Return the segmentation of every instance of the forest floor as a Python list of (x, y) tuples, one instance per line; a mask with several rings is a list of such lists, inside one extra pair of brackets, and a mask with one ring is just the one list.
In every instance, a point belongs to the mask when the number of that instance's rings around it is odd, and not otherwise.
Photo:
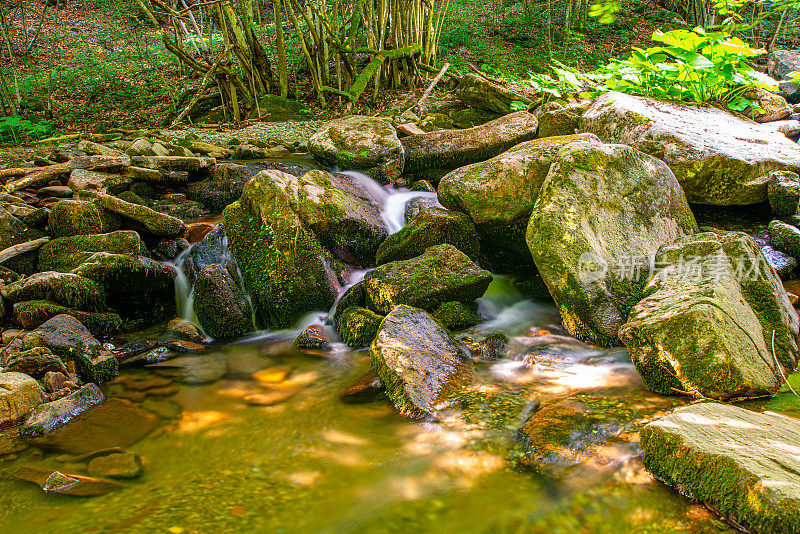
[[(126, 129), (157, 127), (174, 108), (181, 92), (198, 81), (187, 77), (171, 54), (165, 50), (158, 34), (150, 28), (132, 0), (69, 0), (54, 18), (54, 8), (48, 8), (39, 34), (27, 55), (18, 53), (27, 49), (40, 23), (41, 11), (27, 10), (24, 19), (18, 12), (12, 21), (18, 77), (11, 76), (11, 61), (0, 62), (0, 72), (22, 96), (24, 117), (34, 121), (44, 119), (52, 122), (53, 134), (93, 130), (99, 122)], [(605, 64), (609, 57), (624, 56), (632, 46), (646, 46), (654, 29), (674, 19), (674, 14), (657, 6), (654, 0), (630, 0), (618, 22), (609, 26), (589, 20), (581, 31), (556, 32), (548, 48), (543, 13), (520, 7), (505, 8), (478, 0), (453, 0), (442, 32), (440, 62), (451, 62), (454, 68), (463, 72), (475, 67), (493, 76), (524, 80), (529, 72), (544, 72), (553, 60), (588, 70)], [(405, 91), (383, 92), (377, 99), (363, 98), (354, 112), (367, 113), (389, 108), (400, 112), (416, 100)], [(341, 112), (334, 101), (327, 109), (320, 109), (308, 94), (293, 97), (305, 102), (310, 112), (309, 118), (327, 118)], [(299, 51), (289, 50), (290, 62), (302, 62)], [(18, 144), (19, 140), (5, 137), (5, 144)]]

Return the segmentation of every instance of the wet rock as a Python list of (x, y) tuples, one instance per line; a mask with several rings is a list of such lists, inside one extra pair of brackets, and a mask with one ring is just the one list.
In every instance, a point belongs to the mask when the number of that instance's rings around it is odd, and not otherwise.
[(777, 274), (783, 279), (787, 278), (794, 272), (798, 265), (797, 261), (794, 257), (777, 250), (770, 246), (762, 246), (761, 250), (763, 254), (772, 267), (776, 270)]
[(45, 399), (44, 393), (35, 379), (25, 374), (17, 372), (1, 372), (0, 377), (0, 428), (11, 425), (19, 421)]
[(152, 246), (152, 254), (153, 258), (165, 261), (170, 261), (176, 259), (178, 255), (190, 247), (187, 240), (182, 238), (178, 239), (171, 239), (159, 241), (159, 242)]
[(390, 183), (402, 174), (404, 166), (404, 150), (395, 130), (388, 121), (379, 118), (356, 115), (334, 120), (323, 125), (308, 141), (309, 151), (318, 159), (328, 164), (337, 166), (342, 169), (361, 171), (384, 183)]
[(315, 324), (305, 328), (295, 339), (294, 342), (295, 347), (301, 350), (314, 350), (325, 351), (330, 348), (330, 340), (326, 333), (323, 325), (319, 324)]
[(501, 358), (506, 347), (509, 342), (508, 338), (502, 331), (479, 331), (470, 330), (456, 335), (456, 339), (462, 344), (475, 360), (488, 361), (495, 361)]
[(623, 143), (664, 160), (675, 174), (689, 202), (717, 205), (746, 205), (765, 202), (769, 172), (777, 170), (800, 171), (800, 147), (769, 125), (760, 125), (717, 108), (702, 108), (679, 103), (660, 101), (612, 92), (599, 97), (580, 119), (580, 130), (595, 133), (605, 142)]
[(800, 229), (792, 225), (776, 220), (771, 222), (768, 227), (768, 233), (770, 240), (774, 248), (789, 255), (795, 259), (800, 258)]
[(404, 137), (401, 141), (405, 151), (405, 173), (411, 173), (427, 169), (451, 169), (492, 158), (519, 143), (535, 138), (539, 122), (534, 115), (525, 111), (519, 111), (505, 116), (485, 124), (464, 130), (444, 130), (418, 135)]
[[(558, 307), (565, 326), (579, 339), (607, 346), (616, 342), (618, 329), (626, 319), (631, 306), (639, 300), (648, 278), (647, 265), (660, 246), (697, 230), (696, 223), (675, 176), (663, 162), (627, 146), (590, 143), (573, 143), (561, 149), (557, 162), (552, 165), (534, 206), (526, 235), (531, 254)], [(633, 272), (628, 274), (626, 265), (633, 263)]]
[(207, 334), (216, 339), (222, 339), (240, 337), (253, 331), (252, 311), (242, 291), (226, 269), (217, 264), (211, 264), (200, 270), (195, 281), (193, 307), (200, 323)]
[(194, 284), (198, 272), (208, 265), (218, 264), (228, 269), (232, 277), (235, 270), (235, 261), (227, 245), (227, 241), (223, 225), (217, 225), (189, 250), (181, 266), (190, 284)]
[(140, 457), (133, 453), (125, 452), (123, 453), (114, 453), (98, 456), (90, 460), (87, 465), (87, 471), (91, 476), (100, 477), (120, 478), (123, 479), (138, 478), (142, 472), (142, 463)]
[(429, 197), (417, 197), (408, 202), (404, 211), (404, 219), (407, 224), (419, 213), (430, 208), (438, 207), (437, 200)]
[(371, 371), (369, 371), (344, 390), (339, 397), (342, 402), (349, 404), (357, 404), (371, 402), (377, 400), (383, 395), (384, 389), (383, 385), (379, 378)]
[(14, 318), (24, 329), (33, 329), (56, 316), (61, 315), (68, 315), (73, 317), (83, 324), (93, 336), (105, 337), (120, 330), (123, 322), (120, 316), (115, 313), (95, 313), (69, 308), (45, 300), (19, 302), (14, 304), (13, 309)]
[(593, 408), (579, 400), (567, 398), (545, 406), (531, 414), (519, 430), (517, 436), (527, 450), (522, 464), (532, 465), (544, 463), (569, 463), (581, 461), (586, 455), (589, 447), (602, 443), (622, 431), (625, 427), (623, 423), (601, 409)]
[(66, 383), (69, 379), (66, 370), (61, 372), (47, 371), (42, 379), (42, 383), (44, 384), (45, 388), (48, 393), (53, 393), (67, 387)]
[(110, 398), (104, 402), (78, 415), (70, 423), (43, 435), (31, 439), (32, 443), (39, 447), (75, 454), (86, 454), (100, 449), (116, 447), (126, 449), (154, 430), (159, 424), (158, 416), (121, 400)]
[(796, 173), (788, 171), (775, 171), (769, 175), (767, 190), (767, 194), (770, 206), (776, 217), (781, 218), (787, 218), (795, 215), (798, 211), (798, 201), (800, 201), (800, 187), (799, 178)]
[(116, 231), (104, 234), (66, 237), (54, 239), (43, 246), (39, 251), (39, 269), (45, 271), (68, 272), (77, 267), (98, 251), (113, 254), (139, 255), (147, 253), (147, 249), (138, 234), (133, 231)]
[(280, 389), (267, 392), (250, 394), (245, 396), (243, 400), (248, 404), (256, 406), (270, 406), (284, 402), (294, 396), (299, 390), (297, 389)]
[(643, 463), (649, 472), (693, 500), (703, 502), (752, 532), (796, 532), (800, 521), (800, 476), (793, 466), (797, 465), (796, 451), (800, 448), (800, 424), (797, 420), (773, 413), (757, 413), (733, 406), (715, 403), (701, 403), (685, 407), (646, 426), (641, 432), (641, 441), (644, 452)]
[(3, 298), (13, 303), (30, 300), (48, 300), (72, 308), (91, 311), (98, 311), (104, 308), (105, 302), (105, 294), (103, 288), (95, 282), (69, 273), (62, 273), (50, 271), (36, 273), (23, 279), (7, 285), (0, 290)]
[(99, 210), (93, 203), (89, 202), (70, 200), (61, 200), (52, 206), (48, 219), (48, 230), (52, 237), (61, 237), (78, 235), (97, 234), (102, 233), (102, 223)]
[(503, 115), (508, 114), (512, 111), (511, 106), (513, 102), (520, 102), (527, 106), (533, 102), (534, 94), (528, 94), (518, 87), (514, 86), (507, 82), (492, 80), (473, 74), (469, 73), (462, 76), (455, 90), (455, 94), (463, 103), (476, 108)]
[(492, 279), (491, 273), (479, 268), (461, 251), (448, 243), (428, 248), (425, 253), (416, 258), (388, 263), (378, 267), (367, 273), (364, 279), (364, 285), (369, 309), (381, 314), (389, 313), (396, 305), (404, 304), (432, 311), (443, 302), (454, 301), (469, 303), (483, 295)]
[(375, 252), (388, 234), (380, 215), (379, 206), (370, 200), (368, 192), (357, 182), (346, 175), (329, 173), (319, 170), (315, 170), (298, 177), (285, 173), (272, 171), (270, 175), (275, 186), (287, 200), (292, 209), (315, 235), (323, 245), (333, 252), (337, 258), (363, 266), (374, 264)]
[[(769, 264), (752, 238), (742, 233), (731, 232), (724, 234), (702, 233), (680, 239), (661, 248), (654, 261), (661, 267), (645, 288), (642, 301), (632, 308), (628, 321), (620, 330), (620, 338), (629, 350), (630, 356), (643, 380), (652, 391), (664, 395), (685, 393), (699, 397), (726, 400), (774, 395), (782, 385), (785, 377), (795, 369), (798, 356), (798, 318), (775, 271)], [(687, 274), (686, 258), (692, 262), (691, 274)]]
[(241, 199), (227, 207), (223, 213), (225, 231), (230, 249), (241, 269), (245, 287), (251, 298), (258, 325), (269, 328), (286, 328), (306, 313), (313, 310), (330, 309), (337, 295), (338, 281), (333, 269), (334, 260), (294, 209), (290, 198), (275, 182), (289, 180), (278, 171), (262, 171), (246, 184)]
[(79, 169), (75, 169), (71, 171), (69, 180), (67, 184), (73, 192), (88, 191), (97, 191), (112, 194), (117, 194), (127, 189), (131, 184), (131, 178), (117, 174), (108, 174), (89, 170)]
[(343, 310), (336, 320), (336, 326), (342, 340), (350, 347), (362, 347), (369, 346), (375, 337), (383, 317), (368, 309), (358, 306), (349, 306)]
[(456, 169), (443, 177), (439, 184), (438, 193), (439, 200), (445, 207), (466, 213), (475, 224), (482, 237), (482, 250), (494, 268), (508, 272), (533, 267), (533, 262), (525, 240), (525, 233), (532, 210), (552, 163), (558, 160), (562, 149), (576, 143), (601, 143), (594, 134), (575, 135), (537, 139), (520, 144), (491, 159)]
[(66, 424), (78, 415), (103, 402), (105, 397), (96, 384), (87, 384), (66, 396), (51, 402), (40, 404), (27, 416), (21, 430), (22, 434), (29, 437), (40, 436)]
[(64, 473), (45, 468), (34, 466), (26, 466), (17, 470), (13, 475), (16, 479), (35, 483), (40, 486), (45, 492), (82, 497), (100, 496), (123, 488), (122, 484), (109, 480)]
[(466, 215), (457, 211), (450, 211), (434, 207), (421, 212), (397, 233), (393, 234), (383, 241), (377, 251), (376, 260), (378, 265), (393, 261), (410, 259), (422, 255), (428, 247), (449, 243), (471, 258), (476, 259), (479, 253), (480, 245), (474, 225)]
[(456, 393), (472, 379), (472, 363), (458, 343), (426, 311), (402, 305), (393, 309), (383, 321), (371, 348), (372, 369), (386, 387), (386, 394), (401, 414), (416, 417), (421, 417), (434, 414), (443, 402)]
[(480, 323), (485, 319), (469, 306), (461, 302), (454, 301), (443, 303), (436, 308), (436, 310), (432, 312), (432, 316), (440, 323), (451, 331), (467, 329)]
[(166, 332), (167, 336), (172, 336), (189, 341), (196, 342), (198, 343), (204, 341), (205, 337), (199, 329), (195, 325), (184, 319), (176, 318), (167, 323)]
[(131, 229), (162, 237), (181, 237), (185, 232), (185, 224), (180, 219), (158, 212), (146, 207), (128, 202), (104, 193), (94, 193), (86, 197), (92, 199), (100, 207), (122, 216)]
[(212, 175), (204, 180), (188, 184), (185, 189), (187, 198), (199, 202), (215, 213), (219, 213), (227, 206), (240, 198), (245, 183), (255, 174), (253, 170), (245, 166), (229, 163), (215, 165)]
[(35, 378), (40, 378), (47, 373), (62, 373), (67, 374), (67, 369), (62, 360), (48, 349), (39, 347), (24, 351), (10, 352), (5, 354), (2, 362), (3, 368), (6, 372), (12, 372), (23, 373)]
[(190, 244), (196, 243), (200, 241), (216, 227), (214, 224), (206, 222), (197, 222), (193, 223), (187, 224), (187, 231), (186, 238)]
[(22, 346), (25, 351), (37, 347), (43, 347), (48, 349), (66, 362), (75, 360), (80, 375), (87, 381), (99, 383), (115, 378), (118, 374), (118, 360), (102, 346), (78, 320), (68, 315), (58, 315), (27, 334), (23, 340)]
[(99, 252), (90, 256), (80, 265), (74, 269), (72, 273), (94, 280), (104, 288), (110, 308), (124, 319), (130, 328), (151, 326), (175, 316), (176, 305), (175, 300), (175, 270), (143, 256), (114, 254)]
[(151, 208), (155, 211), (170, 216), (183, 221), (188, 221), (202, 217), (208, 214), (209, 210), (199, 202), (186, 199), (170, 198), (153, 201)]

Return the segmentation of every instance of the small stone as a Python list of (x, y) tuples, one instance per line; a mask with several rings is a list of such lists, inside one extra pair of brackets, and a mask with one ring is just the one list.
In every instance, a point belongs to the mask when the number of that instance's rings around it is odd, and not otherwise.
[(287, 400), (296, 394), (299, 391), (295, 389), (285, 389), (281, 390), (276, 390), (263, 393), (256, 393), (245, 396), (244, 401), (248, 404), (258, 406), (269, 406), (281, 403)]
[(315, 324), (304, 329), (297, 337), (294, 343), (297, 348), (303, 350), (328, 350), (330, 341), (326, 333), (323, 325), (319, 324)]
[(140, 457), (134, 453), (127, 452), (123, 453), (114, 453), (93, 458), (87, 465), (87, 472), (93, 476), (97, 476), (115, 478), (136, 478), (140, 476), (142, 472), (142, 463)]
[(263, 383), (280, 383), (287, 377), (291, 369), (282, 367), (276, 367), (272, 368), (264, 369), (251, 374), (252, 378), (257, 381)]

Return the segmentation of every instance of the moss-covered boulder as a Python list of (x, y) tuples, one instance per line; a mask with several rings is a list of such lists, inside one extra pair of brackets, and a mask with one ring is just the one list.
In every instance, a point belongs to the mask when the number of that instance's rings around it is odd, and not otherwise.
[(375, 337), (383, 317), (368, 309), (358, 306), (349, 306), (342, 311), (338, 316), (336, 320), (336, 326), (342, 340), (349, 346), (355, 348), (369, 346)]
[(75, 361), (80, 376), (85, 380), (97, 383), (101, 383), (117, 377), (119, 365), (117, 360), (111, 352), (104, 349), (101, 343), (76, 319), (68, 315), (59, 315), (47, 321), (24, 337), (22, 345), (23, 350), (27, 350), (37, 347), (43, 347), (48, 349), (66, 362)]
[(444, 176), (438, 185), (438, 199), (443, 206), (466, 213), (475, 224), (482, 237), (482, 248), (493, 269), (501, 271), (511, 271), (532, 267), (532, 259), (525, 240), (525, 234), (532, 209), (551, 164), (558, 159), (561, 149), (569, 144), (579, 142), (601, 142), (592, 134), (582, 134), (531, 140), (520, 144), (493, 158), (457, 169)]
[(480, 244), (475, 227), (469, 217), (459, 212), (434, 207), (420, 212), (404, 227), (398, 232), (388, 237), (378, 248), (376, 259), (378, 265), (397, 260), (406, 260), (423, 254), (427, 248), (446, 243), (452, 245), (473, 259), (477, 259), (480, 249)]
[(286, 180), (279, 171), (262, 171), (245, 185), (241, 199), (227, 207), (224, 212), (224, 225), (229, 247), (241, 269), (245, 287), (251, 298), (258, 326), (270, 328), (286, 328), (308, 311), (330, 309), (336, 297), (338, 281), (333, 269), (334, 259), (294, 210), (292, 202), (275, 181)]
[(455, 301), (469, 303), (482, 296), (492, 279), (491, 273), (480, 268), (462, 252), (448, 243), (428, 248), (421, 256), (407, 260), (396, 261), (379, 266), (365, 275), (364, 286), (368, 307), (380, 314), (387, 314), (398, 305), (404, 304), (432, 311), (444, 302)]
[(182, 198), (165, 198), (154, 201), (150, 207), (155, 211), (183, 221), (188, 221), (202, 217), (208, 214), (209, 210), (199, 202)]
[(800, 447), (800, 424), (797, 420), (773, 413), (759, 413), (720, 403), (701, 403), (685, 407), (646, 426), (641, 432), (644, 466), (652, 475), (675, 488), (690, 499), (704, 503), (724, 516), (730, 517), (749, 532), (799, 533), (800, 529), (800, 474), (797, 469), (797, 451)]
[(776, 249), (789, 255), (796, 259), (800, 258), (800, 229), (792, 225), (776, 220), (770, 222), (767, 230), (773, 247)]
[(50, 271), (67, 272), (77, 267), (94, 254), (98, 252), (135, 255), (147, 254), (147, 249), (137, 232), (128, 230), (129, 231), (117, 231), (104, 234), (64, 237), (51, 240), (39, 249), (38, 261), (40, 271)]
[[(22, 243), (44, 237), (44, 234), (35, 229), (28, 226), (4, 208), (0, 207), (0, 250)], [(6, 261), (3, 265), (16, 272), (23, 274), (31, 274), (36, 271), (36, 252), (24, 254)]]
[(221, 265), (231, 272), (236, 272), (235, 261), (227, 245), (227, 239), (225, 235), (224, 227), (222, 224), (218, 224), (198, 242), (191, 248), (184, 258), (181, 267), (189, 283), (194, 284), (197, 274), (201, 270), (208, 265), (217, 264)]
[(452, 331), (461, 330), (475, 326), (485, 320), (470, 306), (461, 302), (455, 301), (443, 303), (432, 312), (432, 316), (441, 324)]
[(194, 298), (193, 307), (201, 326), (210, 337), (217, 339), (224, 339), (240, 337), (253, 331), (252, 310), (238, 284), (226, 269), (218, 264), (211, 264), (201, 269), (197, 274), (194, 286)]
[(576, 338), (604, 345), (616, 343), (619, 326), (624, 323), (631, 307), (641, 299), (642, 290), (647, 282), (649, 259), (660, 246), (697, 229), (696, 223), (676, 178), (664, 163), (635, 149), (622, 145), (606, 145), (586, 142), (564, 145), (543, 183), (532, 211), (526, 237), (534, 261), (558, 307), (565, 325)]
[(745, 205), (761, 203), (767, 199), (767, 186), (770, 172), (777, 170), (800, 171), (800, 147), (777, 130), (774, 125), (762, 125), (714, 107), (701, 107), (612, 92), (600, 96), (580, 118), (580, 130), (597, 134), (604, 142), (627, 144), (665, 161), (676, 176), (689, 202), (716, 205)]
[(537, 108), (534, 112), (539, 121), (538, 138), (569, 135), (575, 134), (578, 130), (579, 120), (587, 105), (571, 103), (565, 105), (555, 101), (544, 104)]
[(106, 337), (120, 330), (122, 323), (121, 317), (115, 313), (94, 313), (70, 308), (45, 300), (20, 301), (13, 305), (13, 314), (16, 322), (26, 329), (32, 329), (37, 327), (53, 317), (60, 315), (69, 315), (80, 321), (90, 332), (93, 336)]
[(180, 237), (185, 233), (186, 227), (182, 220), (153, 210), (145, 206), (132, 203), (104, 193), (94, 193), (90, 194), (84, 193), (85, 197), (94, 201), (97, 205), (122, 217), (124, 225), (134, 230), (160, 237)]
[(91, 202), (68, 200), (61, 200), (52, 206), (48, 218), (48, 231), (53, 238), (78, 235), (97, 234), (102, 233), (102, 222), (98, 208)]
[(513, 85), (508, 82), (497, 80), (491, 80), (475, 74), (468, 73), (462, 76), (455, 90), (455, 94), (463, 103), (482, 110), (503, 115), (510, 113), (512, 109), (512, 103), (519, 102), (526, 106), (532, 103), (535, 98), (534, 91)]
[(644, 290), (644, 298), (632, 309), (628, 320), (620, 330), (620, 338), (628, 348), (631, 358), (648, 387), (658, 394), (685, 393), (699, 397), (728, 400), (771, 395), (777, 392), (787, 375), (796, 368), (798, 353), (798, 318), (775, 271), (764, 257), (755, 241), (744, 233), (732, 232), (724, 234), (703, 233), (685, 237), (661, 248), (654, 261), (660, 268)]
[(371, 348), (372, 369), (385, 385), (386, 395), (401, 414), (416, 417), (423, 417), (434, 414), (439, 406), (469, 383), (472, 378), (472, 363), (461, 347), (451, 336), (448, 331), (439, 324), (425, 311), (408, 306), (402, 305), (393, 309), (383, 320)]
[(114, 254), (99, 252), (92, 255), (72, 271), (75, 274), (95, 281), (103, 287), (107, 296), (107, 303), (110, 309), (120, 315), (125, 321), (129, 329), (141, 328), (165, 321), (175, 316), (176, 307), (175, 298), (175, 280), (176, 274), (174, 270), (145, 256)]
[(116, 174), (111, 174), (76, 168), (71, 173), (67, 185), (76, 193), (83, 191), (98, 191), (111, 194), (118, 194), (130, 187), (132, 180), (127, 176)]
[(356, 115), (330, 121), (322, 126), (308, 141), (309, 151), (319, 160), (344, 170), (359, 170), (384, 183), (390, 183), (402, 174), (405, 159), (403, 146), (397, 136), (397, 132), (389, 122), (380, 118)]
[(68, 371), (63, 361), (57, 356), (52, 353), (48, 348), (38, 347), (27, 350), (11, 352), (6, 351), (2, 361), (2, 366), (6, 372), (15, 372), (24, 373), (40, 380), (47, 372), (62, 373), (67, 376)]
[(358, 265), (365, 266), (374, 264), (376, 250), (388, 234), (380, 215), (379, 206), (370, 200), (367, 191), (359, 184), (346, 175), (329, 173), (321, 170), (312, 170), (300, 177), (277, 171), (268, 171), (273, 184), (284, 196), (292, 209), (300, 218), (304, 225), (312, 231), (320, 242), (340, 259)]
[(800, 201), (800, 178), (796, 173), (788, 171), (775, 171), (769, 175), (769, 180), (767, 186), (767, 195), (771, 209), (777, 218), (790, 218), (798, 212), (798, 204)]
[(13, 303), (30, 300), (49, 300), (67, 307), (89, 311), (101, 311), (105, 305), (105, 293), (102, 287), (94, 281), (69, 273), (62, 273), (51, 271), (37, 273), (8, 285), (0, 289), (3, 298)]
[(472, 128), (461, 130), (443, 130), (404, 137), (401, 141), (405, 152), (405, 172), (410, 173), (430, 169), (451, 169), (492, 158), (519, 143), (535, 138), (539, 122), (534, 115), (526, 111), (520, 111)]

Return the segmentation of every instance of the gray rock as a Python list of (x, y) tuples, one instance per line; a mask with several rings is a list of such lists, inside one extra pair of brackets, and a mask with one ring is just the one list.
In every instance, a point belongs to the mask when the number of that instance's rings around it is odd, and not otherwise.
[(643, 463), (649, 472), (693, 500), (705, 503), (724, 516), (731, 517), (750, 532), (800, 533), (800, 476), (796, 451), (800, 448), (800, 424), (797, 420), (773, 413), (758, 413), (733, 406), (715, 403), (702, 403), (687, 406), (646, 426), (641, 432), (641, 442), (644, 452)]
[(800, 72), (800, 53), (795, 50), (772, 50), (768, 58), (768, 74), (773, 78), (779, 81), (789, 79), (789, 75), (793, 72)]
[(472, 363), (458, 343), (425, 311), (402, 305), (393, 309), (382, 322), (371, 348), (372, 369), (386, 387), (386, 394), (401, 414), (416, 417), (432, 416), (449, 397), (459, 392), (472, 379)]
[(203, 268), (198, 272), (194, 286), (194, 310), (200, 323), (207, 334), (213, 338), (220, 339), (240, 337), (253, 331), (252, 311), (238, 284), (224, 267), (218, 264), (211, 264)]
[(50, 432), (59, 427), (64, 425), (80, 414), (105, 400), (105, 396), (96, 384), (87, 384), (66, 396), (48, 403), (39, 404), (26, 418), (21, 430), (22, 434), (31, 437), (38, 436)]
[(644, 382), (656, 393), (666, 395), (683, 392), (702, 398), (729, 400), (774, 395), (783, 384), (785, 376), (796, 368), (798, 353), (798, 317), (775, 270), (771, 267), (752, 238), (741, 232), (730, 232), (725, 234), (703, 233), (685, 237), (661, 248), (654, 262), (660, 268), (644, 290), (644, 298), (634, 306), (619, 334)]
[(689, 202), (718, 205), (745, 205), (761, 203), (767, 199), (767, 187), (769, 172), (779, 170), (800, 171), (800, 147), (777, 131), (775, 126), (769, 124), (761, 125), (716, 108), (702, 108), (685, 104), (655, 100), (612, 92), (599, 97), (580, 118), (580, 130), (595, 133), (605, 142), (623, 143), (664, 160), (675, 174)]

